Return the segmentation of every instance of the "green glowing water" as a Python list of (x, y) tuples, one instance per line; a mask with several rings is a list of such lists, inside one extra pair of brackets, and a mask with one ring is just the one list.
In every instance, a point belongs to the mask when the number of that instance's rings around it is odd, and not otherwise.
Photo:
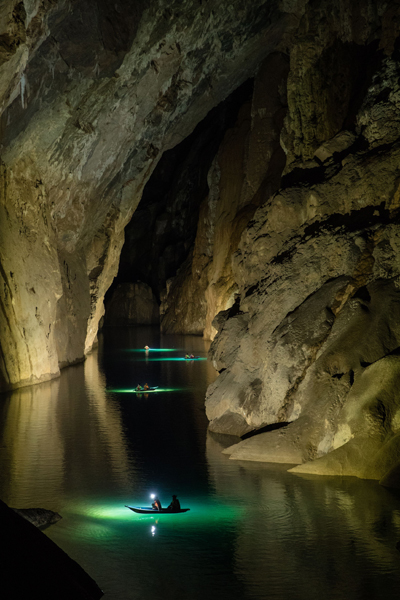
[[(162, 337), (149, 327), (129, 330), (109, 330), (99, 339), (99, 347), (84, 364), (66, 369), (58, 380), (16, 391), (3, 398), (0, 408), (0, 497), (13, 507), (45, 507), (58, 511), (64, 518), (45, 532), (98, 582), (105, 593), (105, 600), (335, 600), (397, 599), (400, 582), (400, 553), (395, 549), (400, 536), (400, 496), (379, 486), (376, 482), (345, 478), (300, 477), (287, 473), (287, 466), (232, 461), (220, 450), (237, 440), (207, 433), (204, 399), (206, 387), (216, 375), (208, 361), (141, 361), (143, 345), (178, 347), (180, 353), (193, 352), (204, 358), (208, 347), (199, 337)], [(165, 508), (176, 493), (182, 505), (191, 511), (173, 515), (139, 515), (124, 506), (151, 506), (150, 493), (158, 494)], [(145, 401), (145, 392), (136, 393), (130, 402), (128, 393), (140, 382), (164, 386)], [(135, 348), (140, 350), (121, 361), (122, 354)]]
[(170, 362), (175, 361), (186, 362), (201, 361), (205, 361), (208, 359), (205, 357), (196, 357), (192, 359), (190, 358), (187, 359), (182, 357), (169, 357), (167, 358), (156, 358), (140, 359), (142, 360), (152, 362)]
[(107, 392), (116, 393), (130, 393), (142, 395), (143, 394), (154, 393), (173, 392), (177, 392), (182, 390), (184, 388), (161, 388), (145, 390), (128, 389), (124, 389), (120, 388), (122, 389), (108, 389)]
[(127, 352), (142, 353), (148, 354), (158, 352), (181, 352), (185, 351), (183, 349), (169, 348), (150, 348), (147, 350), (143, 348), (128, 348), (123, 350)]

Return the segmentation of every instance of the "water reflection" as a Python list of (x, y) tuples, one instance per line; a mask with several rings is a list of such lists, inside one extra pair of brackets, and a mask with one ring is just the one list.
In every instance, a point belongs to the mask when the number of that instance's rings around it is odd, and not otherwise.
[(325, 478), (308, 476), (294, 476), (285, 472), (286, 466), (247, 462), (226, 461), (220, 451), (229, 444), (211, 433), (207, 435), (207, 459), (216, 494), (228, 502), (238, 502), (245, 508), (246, 513), (237, 530), (235, 557), (235, 572), (245, 584), (247, 597), (262, 598), (264, 593), (279, 599), (283, 588), (288, 597), (320, 598), (328, 594), (330, 598), (374, 598), (393, 597), (400, 582), (399, 571), (400, 557), (395, 545), (400, 536), (399, 519), (399, 496), (382, 488), (374, 481), (361, 481), (355, 478)]
[(109, 402), (105, 388), (104, 378), (98, 370), (97, 357), (94, 352), (83, 364), (65, 370), (59, 379), (39, 385), (21, 389), (11, 393), (2, 405), (1, 433), (2, 447), (0, 454), (0, 466), (2, 474), (0, 485), (1, 496), (8, 504), (51, 503), (59, 504), (59, 498), (77, 489), (90, 489), (92, 479), (98, 479), (99, 472), (108, 481), (113, 481), (118, 485), (133, 483), (135, 468), (126, 451), (127, 445), (120, 412), (116, 406)]
[[(106, 592), (105, 600), (166, 600), (170, 598), (234, 600), (288, 600), (395, 598), (400, 584), (400, 555), (395, 546), (400, 537), (400, 504), (398, 496), (370, 481), (302, 476), (286, 473), (287, 466), (232, 461), (220, 452), (231, 440), (208, 433), (204, 408), (205, 388), (215, 375), (206, 361), (185, 364), (181, 361), (140, 361), (145, 353), (125, 351), (150, 345), (205, 355), (207, 347), (201, 338), (164, 337), (150, 330), (113, 331), (84, 364), (65, 370), (59, 380), (17, 391), (4, 398), (0, 408), (0, 496), (12, 505), (48, 507), (61, 513), (64, 518), (45, 533), (80, 563)], [(133, 514), (125, 505), (147, 505), (150, 492), (158, 492), (163, 503), (176, 493), (188, 513), (153, 516)], [(178, 391), (150, 395), (147, 399), (131, 394), (110, 393), (110, 389), (132, 388), (140, 381), (150, 381)]]
[(0, 424), (2, 445), (0, 455), (0, 468), (2, 476), (0, 481), (1, 497), (8, 503), (18, 502), (22, 506), (26, 498), (26, 491), (28, 487), (32, 495), (43, 501), (47, 499), (49, 493), (51, 498), (57, 498), (63, 491), (63, 467), (65, 452), (63, 437), (58, 429), (56, 408), (60, 389), (60, 381), (56, 380), (37, 386), (19, 389), (6, 398), (1, 405), (1, 417)]

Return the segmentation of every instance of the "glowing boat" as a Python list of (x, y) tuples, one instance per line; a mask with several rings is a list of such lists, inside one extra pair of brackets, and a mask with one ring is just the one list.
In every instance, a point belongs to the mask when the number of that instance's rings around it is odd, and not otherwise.
[(149, 392), (153, 392), (157, 390), (159, 390), (159, 386), (154, 386), (156, 387), (150, 387), (147, 389), (141, 388), (143, 389), (138, 390), (137, 388), (133, 389), (132, 391), (139, 393), (145, 392), (145, 393)]
[(153, 507), (133, 507), (126, 505), (125, 506), (131, 510), (136, 513), (143, 514), (153, 514), (157, 515), (162, 514), (175, 514), (182, 513), (186, 512), (190, 510), (189, 508), (182, 508), (178, 510), (171, 511), (166, 508), (160, 510), (152, 508)]

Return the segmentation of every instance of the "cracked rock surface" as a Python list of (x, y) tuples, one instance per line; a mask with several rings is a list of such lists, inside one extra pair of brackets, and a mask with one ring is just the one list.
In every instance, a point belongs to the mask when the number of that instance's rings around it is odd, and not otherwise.
[[(220, 375), (207, 392), (206, 409), (212, 431), (240, 436), (263, 428), (263, 432), (238, 442), (225, 451), (232, 459), (295, 463), (294, 472), (356, 476), (381, 480), (384, 485), (399, 485), (399, 426), (400, 404), (397, 396), (400, 337), (400, 265), (398, 257), (400, 204), (399, 186), (400, 130), (398, 117), (400, 57), (392, 28), (376, 42), (366, 37), (366, 29), (358, 29), (352, 41), (338, 24), (314, 21), (305, 13), (291, 57), (291, 68), (288, 78), (288, 113), (280, 136), (288, 156), (280, 190), (259, 207), (244, 232), (233, 260), (233, 271), (240, 299), (235, 311), (226, 311), (213, 322), (218, 331), (209, 353)], [(368, 56), (370, 66), (356, 75), (357, 65)], [(324, 46), (322, 32), (330, 29), (329, 43)], [(282, 425), (268, 432), (268, 425)], [(325, 77), (328, 63), (333, 67)]]

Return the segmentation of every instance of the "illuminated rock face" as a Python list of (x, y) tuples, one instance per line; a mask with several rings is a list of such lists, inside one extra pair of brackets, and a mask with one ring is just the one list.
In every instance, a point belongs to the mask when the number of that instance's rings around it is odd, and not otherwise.
[(289, 65), (287, 57), (280, 53), (272, 53), (260, 66), (254, 81), (254, 88), (249, 99), (243, 102), (233, 126), (228, 127), (209, 170), (207, 177), (209, 192), (201, 204), (196, 238), (192, 252), (176, 277), (170, 281), (161, 307), (162, 317), (161, 323), (163, 331), (169, 333), (188, 333), (201, 334), (207, 339), (213, 339), (216, 332), (212, 322), (217, 313), (232, 306), (238, 289), (231, 267), (232, 256), (236, 252), (241, 234), (262, 200), (278, 190), (285, 161), (285, 155), (280, 145), (280, 134), (286, 110), (286, 83)]
[(271, 52), (287, 46), (284, 37), (298, 24), (295, 16), (278, 2), (209, 2), (200, 4), (195, 0), (173, 3), (161, 0), (144, 3), (138, 0), (55, 2), (5, 0), (0, 7), (0, 93), (1, 118), (0, 275), (0, 390), (37, 382), (59, 375), (59, 368), (82, 359), (96, 340), (98, 323), (104, 312), (103, 298), (116, 273), (126, 225), (137, 206), (145, 184), (163, 152), (184, 139), (213, 106), (219, 103), (256, 71), (260, 62)]
[[(390, 27), (379, 43), (362, 46), (337, 41), (324, 49), (318, 47), (321, 37), (311, 41), (309, 27), (328, 27), (317, 20), (308, 27), (293, 49), (288, 80), (288, 112), (281, 138), (288, 156), (281, 190), (262, 205), (243, 234), (234, 261), (233, 271), (240, 293), (240, 305), (218, 316), (214, 325), (220, 330), (212, 345), (211, 356), (220, 375), (208, 391), (206, 407), (212, 431), (241, 435), (277, 422), (287, 426), (249, 438), (226, 450), (234, 459), (297, 463), (296, 472), (342, 475), (381, 479), (383, 484), (399, 484), (399, 414), (398, 385), (400, 334), (399, 322), (400, 298), (399, 236), (400, 196), (397, 173), (400, 154), (399, 88), (400, 58)], [(358, 67), (364, 60), (370, 67), (361, 75)], [(348, 80), (348, 73), (354, 73), (355, 81)], [(325, 78), (326, 65), (332, 66)]]

